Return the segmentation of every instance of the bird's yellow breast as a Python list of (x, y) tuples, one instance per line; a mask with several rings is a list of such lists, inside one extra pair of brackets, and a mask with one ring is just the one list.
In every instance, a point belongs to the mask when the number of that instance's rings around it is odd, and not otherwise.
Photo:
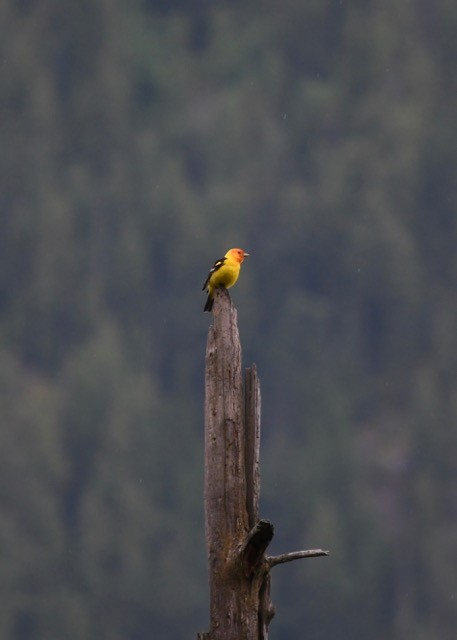
[(213, 288), (222, 287), (229, 288), (235, 284), (238, 278), (240, 270), (240, 263), (232, 263), (227, 261), (226, 263), (221, 266), (218, 270), (213, 273), (210, 279), (210, 284)]

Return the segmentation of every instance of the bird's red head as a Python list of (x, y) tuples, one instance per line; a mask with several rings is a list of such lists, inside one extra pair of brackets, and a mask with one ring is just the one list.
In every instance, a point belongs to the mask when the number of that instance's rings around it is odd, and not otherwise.
[(240, 263), (241, 264), (246, 256), (249, 256), (249, 254), (243, 250), (239, 248), (232, 248), (226, 253), (226, 257), (230, 257), (234, 259)]

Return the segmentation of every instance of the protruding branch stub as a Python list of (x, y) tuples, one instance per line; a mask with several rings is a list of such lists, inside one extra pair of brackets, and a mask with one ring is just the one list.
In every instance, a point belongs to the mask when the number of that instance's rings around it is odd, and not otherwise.
[(304, 550), (282, 554), (277, 556), (268, 556), (266, 560), (270, 568), (275, 567), (274, 566), (292, 561), (298, 559), (316, 557), (328, 556), (330, 552), (328, 550), (316, 549), (310, 550)]
[(274, 526), (267, 520), (260, 520), (248, 534), (240, 550), (245, 576), (248, 578), (252, 576), (256, 570), (260, 567), (264, 559), (264, 554), (274, 535)]

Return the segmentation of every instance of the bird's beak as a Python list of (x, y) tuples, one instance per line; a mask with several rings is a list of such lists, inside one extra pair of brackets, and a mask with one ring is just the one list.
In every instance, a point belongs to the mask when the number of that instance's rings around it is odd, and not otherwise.
[(245, 257), (251, 255), (249, 253), (245, 252), (244, 251), (244, 255)]

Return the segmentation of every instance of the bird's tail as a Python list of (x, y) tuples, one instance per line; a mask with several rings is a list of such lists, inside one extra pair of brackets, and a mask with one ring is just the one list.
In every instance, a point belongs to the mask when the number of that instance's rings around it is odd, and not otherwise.
[(214, 301), (214, 297), (210, 295), (208, 295), (204, 309), (205, 312), (211, 312), (212, 310)]

